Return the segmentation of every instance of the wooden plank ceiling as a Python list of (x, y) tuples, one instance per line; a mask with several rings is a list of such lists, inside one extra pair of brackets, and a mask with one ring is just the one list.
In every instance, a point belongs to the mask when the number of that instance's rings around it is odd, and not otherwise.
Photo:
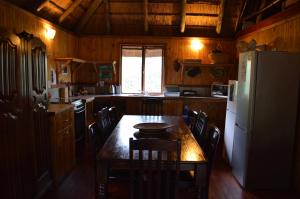
[[(15, 4), (55, 23), (67, 29), (75, 32), (81, 35), (146, 35), (169, 36), (198, 36), (221, 37), (233, 37), (241, 14), (245, 0), (9, 0)], [(260, 3), (258, 6), (264, 7)]]

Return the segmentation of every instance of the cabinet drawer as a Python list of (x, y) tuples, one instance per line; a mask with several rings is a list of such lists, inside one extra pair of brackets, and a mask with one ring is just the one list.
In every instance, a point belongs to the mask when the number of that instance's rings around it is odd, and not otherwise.
[(67, 110), (62, 112), (56, 115), (56, 127), (57, 131), (59, 131), (67, 127), (68, 126), (73, 125), (73, 123), (72, 119), (74, 116), (73, 117), (74, 112), (73, 109), (69, 109)]

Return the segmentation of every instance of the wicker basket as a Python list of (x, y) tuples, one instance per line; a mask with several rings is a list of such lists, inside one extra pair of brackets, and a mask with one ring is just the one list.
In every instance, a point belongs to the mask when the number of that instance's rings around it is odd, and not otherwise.
[(211, 61), (212, 64), (225, 64), (229, 63), (229, 55), (224, 53), (210, 53), (208, 56)]

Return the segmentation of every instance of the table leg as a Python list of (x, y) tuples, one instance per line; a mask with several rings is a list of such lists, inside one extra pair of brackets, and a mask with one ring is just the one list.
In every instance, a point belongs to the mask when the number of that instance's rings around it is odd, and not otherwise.
[(97, 167), (96, 172), (97, 170), (96, 177), (97, 175), (96, 184), (96, 198), (99, 199), (106, 199), (107, 197), (107, 179), (108, 165), (106, 161), (97, 160)]
[(197, 197), (195, 198), (200, 199), (208, 199), (208, 186), (207, 166), (206, 164), (197, 164), (196, 167), (196, 177)]

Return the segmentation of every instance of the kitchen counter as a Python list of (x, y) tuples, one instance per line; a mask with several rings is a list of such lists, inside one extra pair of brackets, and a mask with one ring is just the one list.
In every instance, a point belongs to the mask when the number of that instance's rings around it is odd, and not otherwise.
[(73, 109), (74, 105), (70, 104), (49, 104), (47, 112), (50, 114), (57, 114), (66, 110), (72, 107)]
[(214, 101), (218, 101), (222, 102), (226, 101), (226, 98), (210, 97), (211, 96), (206, 97), (200, 96), (174, 96), (155, 95), (151, 95), (135, 94), (109, 94), (107, 95), (83, 95), (70, 97), (69, 99), (73, 100), (74, 99), (81, 99), (87, 102), (94, 100), (96, 98), (162, 98), (167, 100), (186, 99), (196, 99)]

